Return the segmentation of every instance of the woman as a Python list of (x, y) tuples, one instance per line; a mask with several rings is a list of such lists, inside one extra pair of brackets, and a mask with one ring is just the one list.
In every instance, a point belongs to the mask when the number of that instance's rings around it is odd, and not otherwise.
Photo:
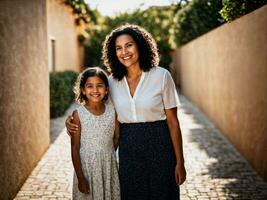
[[(111, 69), (112, 76), (109, 77), (110, 90), (111, 98), (117, 112), (120, 125), (119, 158), (119, 174), (122, 200), (146, 200), (150, 199), (157, 200), (175, 200), (179, 199), (179, 186), (185, 181), (186, 175), (184, 164), (181, 133), (177, 113), (178, 97), (174, 83), (169, 72), (162, 68), (157, 66), (159, 59), (156, 44), (154, 40), (149, 33), (139, 26), (127, 24), (117, 28), (110, 33), (106, 38), (103, 49), (103, 56), (104, 64)], [(71, 123), (70, 117), (66, 122), (67, 129), (71, 134), (75, 134), (75, 125)]]

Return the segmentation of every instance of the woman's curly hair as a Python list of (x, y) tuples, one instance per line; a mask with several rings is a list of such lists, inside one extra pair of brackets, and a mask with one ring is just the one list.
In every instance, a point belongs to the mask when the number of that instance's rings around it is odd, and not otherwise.
[[(82, 93), (82, 89), (86, 88), (85, 87), (86, 82), (89, 77), (93, 77), (96, 76), (100, 78), (104, 83), (107, 89), (109, 86), (107, 75), (104, 70), (103, 70), (99, 67), (91, 67), (86, 69), (78, 75), (77, 79), (74, 85), (73, 91), (75, 95), (75, 101), (80, 104), (83, 105), (88, 101), (87, 96)], [(104, 101), (108, 99), (108, 95), (109, 94), (105, 95), (104, 99), (103, 99)]]
[(116, 48), (115, 44), (117, 37), (121, 35), (126, 34), (130, 35), (133, 39), (136, 42), (139, 54), (139, 62), (140, 66), (143, 71), (148, 71), (152, 68), (158, 65), (159, 61), (158, 51), (156, 43), (151, 34), (144, 29), (139, 26), (131, 24), (125, 24), (115, 29), (108, 35), (107, 35), (103, 44), (102, 57), (104, 64), (111, 72), (114, 78), (120, 81), (127, 73), (126, 69), (124, 65), (120, 63), (116, 54)]

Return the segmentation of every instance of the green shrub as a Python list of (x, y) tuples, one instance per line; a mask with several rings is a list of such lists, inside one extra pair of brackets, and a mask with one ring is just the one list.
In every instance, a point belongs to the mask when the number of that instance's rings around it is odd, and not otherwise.
[(220, 12), (221, 15), (226, 22), (231, 21), (248, 13), (266, 4), (267, 2), (267, 0), (223, 0), (223, 7)]
[(218, 0), (191, 0), (188, 4), (178, 11), (175, 17), (176, 27), (176, 42), (178, 46), (180, 46), (205, 33), (221, 25), (223, 21), (221, 17), (219, 12), (222, 8), (222, 2)]
[(74, 98), (74, 94), (72, 90), (73, 89), (73, 85), (76, 79), (77, 75), (77, 73), (72, 71), (66, 71), (64, 72), (51, 72), (50, 75), (50, 117), (53, 118), (58, 117), (64, 114), (65, 111), (69, 106), (72, 102)]

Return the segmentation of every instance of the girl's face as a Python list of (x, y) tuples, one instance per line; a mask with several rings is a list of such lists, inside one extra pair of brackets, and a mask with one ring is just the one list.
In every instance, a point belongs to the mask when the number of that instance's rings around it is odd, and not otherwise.
[(104, 98), (108, 93), (108, 89), (105, 84), (103, 80), (97, 76), (92, 76), (94, 77), (88, 77), (83, 89), (82, 88), (82, 93), (86, 96), (89, 102), (94, 103), (98, 103), (102, 102)]
[(134, 65), (139, 64), (138, 57), (139, 59), (139, 54), (136, 42), (135, 42), (131, 36), (127, 34), (124, 34), (117, 37), (115, 42), (116, 54), (120, 62), (127, 68)]

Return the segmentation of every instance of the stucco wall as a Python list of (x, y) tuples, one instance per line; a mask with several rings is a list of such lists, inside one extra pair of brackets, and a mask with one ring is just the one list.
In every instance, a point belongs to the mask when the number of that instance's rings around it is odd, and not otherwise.
[(47, 46), (46, 13), (46, 1), (42, 0), (29, 0), (25, 1), (19, 0), (0, 0), (0, 7), (0, 85), (0, 147), (1, 151), (0, 156), (0, 200), (12, 199), (16, 194), (49, 145), (49, 76), (47, 64)]
[(245, 16), (230, 23), (224, 25), (194, 40), (181, 48), (177, 52), (174, 67), (177, 80), (181, 86), (183, 94), (202, 109), (215, 123), (258, 172), (267, 180), (267, 158), (266, 154), (267, 150), (267, 5)]
[(75, 23), (74, 15), (71, 8), (65, 5), (64, 1), (60, 0), (54, 1), (56, 0), (47, 0), (47, 21), (48, 41), (48, 45), (50, 44), (50, 40), (53, 39), (55, 40), (55, 71), (60, 71), (69, 70), (80, 71), (81, 67), (83, 67), (83, 47), (80, 46), (77, 38), (78, 34), (78, 28)]

